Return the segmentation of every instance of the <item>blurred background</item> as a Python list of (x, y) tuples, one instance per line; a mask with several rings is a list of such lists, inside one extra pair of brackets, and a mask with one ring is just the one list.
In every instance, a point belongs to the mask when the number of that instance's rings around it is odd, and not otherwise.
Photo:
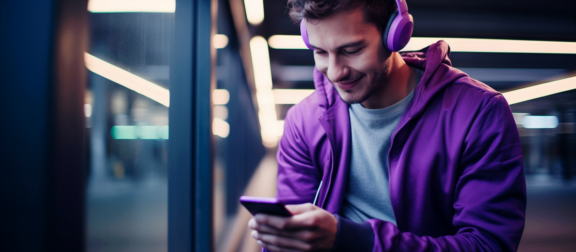
[[(207, 184), (211, 190), (195, 192), (207, 196), (210, 212), (200, 215), (212, 221), (204, 236), (213, 251), (260, 251), (246, 228), (250, 214), (237, 203), (241, 195), (274, 197), (275, 193), (276, 147), (283, 130), (283, 121), (288, 109), (313, 92), (312, 74), (314, 63), (312, 52), (306, 49), (299, 36), (299, 27), (291, 22), (286, 9), (286, 1), (258, 0), (115, 0), (89, 0), (73, 9), (48, 4), (48, 14), (38, 16), (26, 6), (12, 3), (5, 19), (16, 20), (15, 13), (27, 13), (35, 19), (26, 19), (18, 26), (8, 25), (5, 34), (11, 37), (3, 46), (15, 46), (25, 40), (23, 47), (36, 38), (23, 36), (18, 29), (38, 27), (39, 31), (59, 33), (59, 14), (76, 18), (76, 42), (70, 43), (35, 40), (39, 43), (63, 45), (42, 49), (58, 61), (73, 52), (78, 62), (62, 66), (60, 73), (49, 64), (42, 63), (48, 76), (61, 76), (74, 72), (82, 73), (70, 84), (83, 86), (67, 96), (48, 91), (42, 93), (46, 102), (33, 98), (34, 90), (9, 86), (2, 99), (3, 123), (11, 132), (34, 131), (44, 127), (54, 129), (69, 121), (56, 120), (54, 124), (49, 113), (39, 115), (46, 124), (24, 129), (25, 120), (14, 123), (19, 114), (11, 111), (12, 105), (19, 102), (9, 92), (22, 94), (39, 103), (36, 107), (59, 108), (55, 101), (76, 100), (67, 106), (83, 116), (74, 120), (76, 141), (75, 169), (81, 173), (73, 179), (84, 181), (73, 189), (78, 191), (76, 217), (81, 218), (80, 247), (86, 251), (168, 251), (169, 245), (169, 180), (169, 159), (177, 155), (206, 156), (210, 164), (201, 168), (209, 173)], [(443, 38), (450, 44), (452, 65), (504, 94), (510, 104), (521, 137), (528, 194), (526, 225), (519, 251), (575, 251), (576, 244), (576, 101), (576, 1), (558, 0), (553, 5), (534, 0), (409, 0), (408, 5), (415, 21), (413, 39), (404, 51), (421, 49)], [(170, 122), (179, 122), (169, 116), (180, 104), (171, 103), (171, 91), (183, 71), (175, 69), (183, 63), (176, 59), (181, 53), (179, 31), (187, 29), (187, 23), (178, 23), (179, 10), (191, 4), (211, 17), (212, 23), (200, 22), (200, 29), (212, 45), (194, 44), (195, 52), (187, 56), (205, 71), (184, 69), (194, 75), (208, 76), (183, 85), (202, 86), (210, 94), (203, 109), (194, 119), (210, 126), (206, 131), (192, 126), (184, 129), (211, 137), (194, 155), (179, 148), (169, 149), (169, 142), (179, 140), (171, 135)], [(18, 83), (33, 82), (34, 69), (15, 59), (34, 56), (3, 53), (15, 63), (2, 70), (11, 74), (8, 82)], [(6, 192), (21, 181), (30, 181), (30, 172), (17, 169), (4, 178)], [(2, 152), (29, 149), (18, 136), (9, 136)], [(40, 167), (45, 157), (36, 163), (6, 156), (8, 167)], [(50, 131), (38, 137), (31, 135), (26, 138), (47, 149), (51, 147), (37, 138), (50, 143)], [(64, 201), (42, 209), (51, 213), (67, 206)], [(45, 190), (55, 181), (50, 181), (28, 190)], [(52, 202), (54, 198), (41, 196), (40, 201)], [(22, 210), (33, 206), (22, 202)], [(40, 250), (16, 249), (12, 251), (36, 251)], [(51, 219), (42, 222), (51, 227)], [(199, 97), (191, 95), (192, 103)], [(13, 194), (8, 199), (18, 201)]]

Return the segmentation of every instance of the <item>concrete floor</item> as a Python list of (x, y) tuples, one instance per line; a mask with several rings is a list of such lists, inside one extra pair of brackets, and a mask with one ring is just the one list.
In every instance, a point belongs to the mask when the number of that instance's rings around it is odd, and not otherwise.
[(528, 201), (526, 215), (526, 225), (519, 249), (522, 252), (531, 252), (542, 251), (553, 252), (576, 251), (576, 182), (567, 183), (560, 180), (552, 178), (546, 175), (535, 175), (527, 178), (527, 187)]
[(86, 252), (158, 252), (167, 251), (167, 184), (165, 178), (152, 179), (138, 182), (128, 181), (104, 182), (100, 183), (87, 194), (87, 227)]
[[(87, 234), (87, 252), (93, 252), (105, 251), (110, 252), (126, 252), (130, 251), (147, 252), (167, 251), (167, 185), (164, 180), (151, 181), (135, 183), (126, 182), (110, 184), (101, 184), (98, 190), (88, 193)], [(523, 252), (549, 251), (551, 252), (576, 251), (576, 182), (566, 183), (560, 180), (544, 175), (527, 177), (528, 204), (526, 218), (526, 226), (519, 250)], [(251, 241), (239, 242), (244, 245), (244, 250)], [(275, 176), (274, 172), (264, 176)]]

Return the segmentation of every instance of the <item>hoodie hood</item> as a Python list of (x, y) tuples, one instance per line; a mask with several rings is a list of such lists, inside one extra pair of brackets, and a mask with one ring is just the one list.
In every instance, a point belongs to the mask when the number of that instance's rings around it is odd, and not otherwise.
[[(424, 70), (421, 80), (416, 86), (414, 90), (414, 94), (408, 114), (409, 118), (417, 116), (423, 111), (429, 101), (446, 87), (460, 78), (468, 76), (461, 71), (452, 67), (449, 57), (450, 53), (449, 45), (445, 41), (441, 40), (419, 51), (402, 52), (401, 56), (407, 64), (413, 67)], [(314, 72), (314, 80), (316, 92), (320, 101), (320, 107), (326, 110), (335, 105), (335, 103), (342, 102), (337, 91), (331, 83), (315, 67)]]

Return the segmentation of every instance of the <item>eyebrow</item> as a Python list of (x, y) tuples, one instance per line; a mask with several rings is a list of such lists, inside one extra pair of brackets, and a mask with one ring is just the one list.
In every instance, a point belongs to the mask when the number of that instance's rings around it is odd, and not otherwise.
[[(362, 40), (359, 40), (361, 41), (352, 42), (342, 45), (336, 48), (338, 50), (345, 49), (343, 48), (349, 47), (353, 47), (358, 46), (364, 43), (366, 41)], [(313, 49), (317, 49), (324, 50), (311, 44), (310, 45)]]

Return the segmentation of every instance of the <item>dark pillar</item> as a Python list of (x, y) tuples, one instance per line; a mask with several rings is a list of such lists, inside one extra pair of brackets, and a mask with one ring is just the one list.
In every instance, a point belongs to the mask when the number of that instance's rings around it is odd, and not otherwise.
[(213, 6), (214, 0), (176, 0), (175, 32), (170, 82), (169, 137), (169, 148), (168, 171), (169, 178), (168, 211), (168, 250), (177, 252), (202, 251), (212, 251), (212, 179), (211, 92), (213, 88), (212, 75), (215, 49), (211, 47), (211, 36), (216, 33), (213, 24), (215, 6)]
[(0, 13), (1, 37), (0, 44), (0, 74), (2, 78), (2, 91), (0, 95), (0, 113), (2, 120), (0, 127), (3, 137), (0, 150), (0, 202), (2, 202), (0, 251), (82, 251), (84, 247), (84, 165), (83, 161), (84, 117), (83, 109), (86, 74), (83, 57), (86, 46), (86, 25), (87, 1), (56, 0), (50, 1), (13, 1), (3, 3)]

